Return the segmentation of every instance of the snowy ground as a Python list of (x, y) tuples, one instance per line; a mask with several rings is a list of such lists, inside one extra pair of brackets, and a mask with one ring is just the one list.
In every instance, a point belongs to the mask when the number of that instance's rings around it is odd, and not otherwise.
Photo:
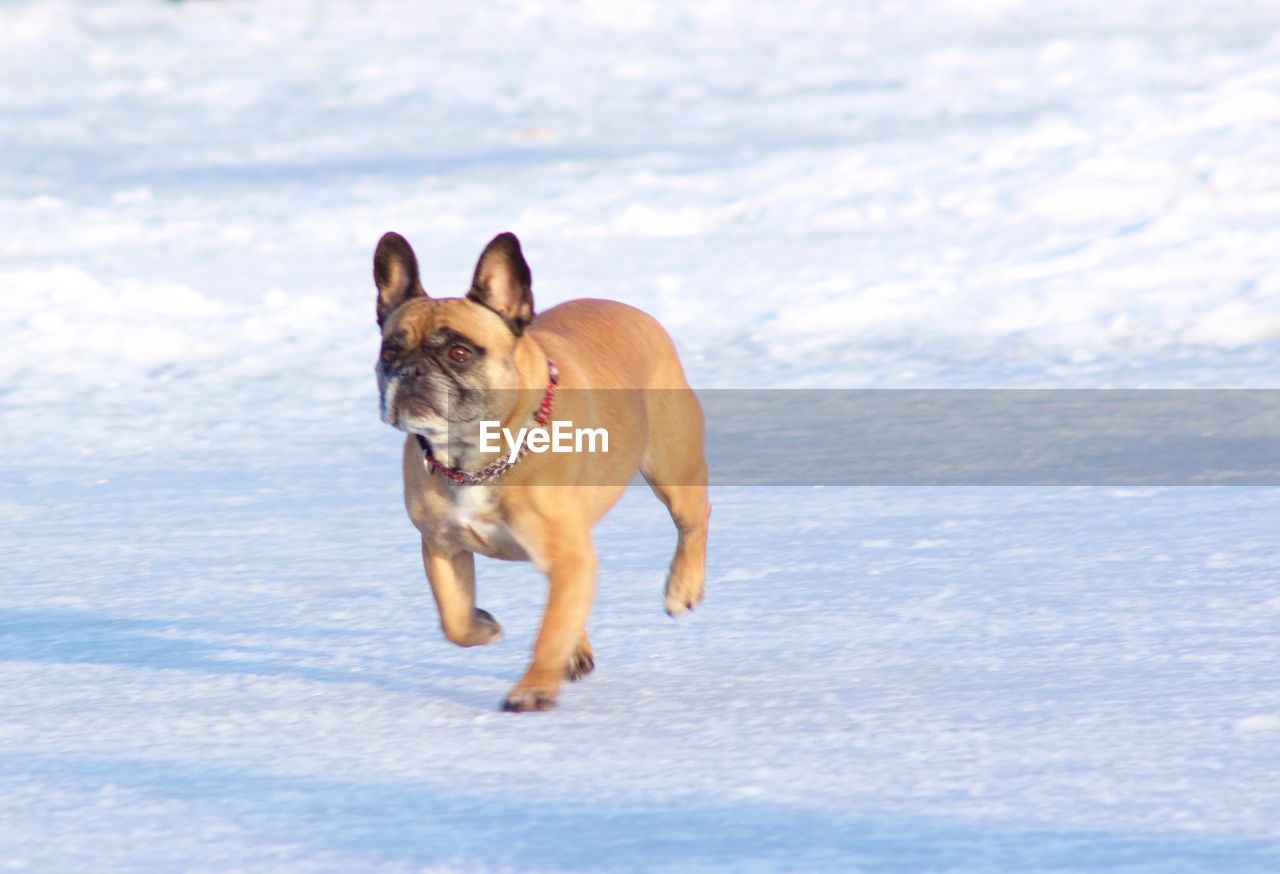
[(1280, 870), (1280, 567), (1276, 489), (724, 488), (717, 490), (707, 604), (678, 624), (661, 614), (661, 579), (674, 537), (650, 496), (632, 493), (598, 530), (603, 583), (592, 627), (599, 668), (550, 714), (512, 718), (495, 707), (524, 664), (543, 588), (531, 567), (483, 562), (480, 599), (509, 632), (497, 648), (464, 652), (442, 642), (399, 495), (397, 435), (376, 421), (370, 254), (380, 232), (395, 227), (416, 244), (431, 292), (461, 292), (480, 246), (499, 229), (522, 234), (540, 306), (589, 293), (640, 304), (669, 325), (697, 387), (1277, 387), (1280, 309), (1280, 7), (1249, 2), (531, 2), (433, 4), (307, 0), (8, 0), (0, 5), (0, 866), (39, 871), (1011, 870), (1266, 871)]

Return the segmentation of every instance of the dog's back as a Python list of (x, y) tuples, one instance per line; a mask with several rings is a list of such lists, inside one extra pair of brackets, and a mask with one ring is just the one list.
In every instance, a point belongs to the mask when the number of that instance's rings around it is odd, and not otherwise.
[(605, 389), (688, 389), (687, 383), (673, 342), (663, 327), (652, 317), (637, 308), (615, 301), (584, 298), (562, 303), (538, 315), (528, 328), (536, 340), (553, 356), (567, 344), (574, 353), (564, 357), (583, 362), (608, 365), (588, 367), (586, 387)]

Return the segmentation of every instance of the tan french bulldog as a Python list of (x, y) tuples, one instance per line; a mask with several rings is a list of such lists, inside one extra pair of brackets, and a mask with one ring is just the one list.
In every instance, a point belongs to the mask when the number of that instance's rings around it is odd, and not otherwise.
[[(702, 409), (687, 383), (672, 340), (654, 319), (633, 307), (605, 300), (574, 299), (535, 317), (529, 268), (514, 234), (500, 234), (483, 250), (466, 297), (430, 299), (423, 290), (415, 255), (405, 238), (390, 232), (381, 238), (374, 256), (377, 320), (383, 335), (377, 372), (383, 421), (407, 433), (403, 455), (405, 501), (409, 516), (421, 534), (423, 562), (447, 639), (463, 647), (492, 643), (502, 636), (498, 621), (475, 604), (474, 553), (500, 559), (532, 561), (549, 579), (548, 600), (529, 668), (504, 700), (508, 711), (546, 710), (554, 705), (563, 679), (578, 680), (594, 668), (594, 655), (585, 630), (596, 587), (596, 561), (590, 530), (617, 500), (638, 469), (669, 511), (679, 534), (665, 589), (666, 612), (675, 616), (702, 601), (709, 513)], [(538, 451), (537, 431), (559, 429), (564, 422), (588, 427), (603, 443), (568, 451)]]

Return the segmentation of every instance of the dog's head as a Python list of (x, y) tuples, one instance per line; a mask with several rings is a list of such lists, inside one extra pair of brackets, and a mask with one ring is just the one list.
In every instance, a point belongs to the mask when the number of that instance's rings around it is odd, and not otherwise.
[(447, 441), (450, 427), (455, 433), (484, 419), (501, 420), (511, 405), (519, 380), (516, 362), (524, 331), (533, 318), (531, 274), (515, 235), (503, 232), (489, 243), (479, 258), (469, 292), (463, 298), (428, 298), (421, 284), (416, 256), (407, 241), (397, 233), (386, 233), (379, 242), (374, 257), (377, 320), (382, 332), (380, 358), (376, 367), (383, 420), (394, 427), (436, 441)]

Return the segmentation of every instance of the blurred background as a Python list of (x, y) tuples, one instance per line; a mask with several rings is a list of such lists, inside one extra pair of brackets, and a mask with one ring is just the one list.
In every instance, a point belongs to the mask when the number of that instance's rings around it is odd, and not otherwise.
[(140, 389), (137, 383), (215, 373), (219, 386), (267, 381), (287, 355), (299, 380), (323, 370), (323, 394), (348, 378), (343, 356), (371, 358), (369, 259), (378, 234), (398, 228), (417, 246), (432, 293), (459, 293), (484, 242), (501, 229), (517, 231), (529, 252), (540, 306), (581, 295), (608, 295), (649, 309), (674, 332), (698, 384), (722, 387), (828, 386), (1260, 385), (1269, 381), (1279, 336), (1280, 64), (1276, 64), (1280, 8), (1251, 2), (1038, 3), (995, 0), (829, 3), (502, 0), (489, 4), (314, 0), (7, 0), (0, 9), (0, 223), (0, 368), (10, 405)]

